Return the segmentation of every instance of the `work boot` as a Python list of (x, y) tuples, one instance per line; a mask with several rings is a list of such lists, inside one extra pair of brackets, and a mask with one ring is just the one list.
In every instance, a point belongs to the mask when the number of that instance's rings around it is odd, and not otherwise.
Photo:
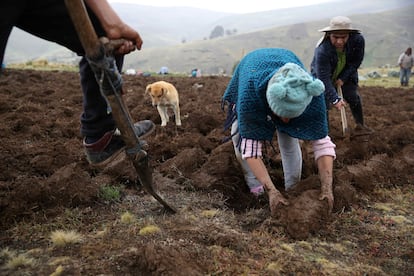
[[(87, 159), (90, 164), (97, 167), (101, 167), (105, 166), (115, 159), (119, 154), (123, 152), (126, 146), (120, 135), (120, 132), (117, 128), (115, 131), (111, 131), (107, 132), (97, 141), (93, 143), (88, 144), (85, 137), (83, 143)], [(149, 120), (144, 120), (134, 124), (134, 129), (137, 136), (141, 138), (144, 138), (151, 134), (155, 128), (155, 124)], [(140, 139), (141, 147), (146, 146), (146, 142)]]
[(373, 133), (374, 133), (374, 131), (368, 127), (364, 125), (360, 124), (357, 124), (355, 128), (352, 132), (352, 136), (358, 136), (369, 135)]

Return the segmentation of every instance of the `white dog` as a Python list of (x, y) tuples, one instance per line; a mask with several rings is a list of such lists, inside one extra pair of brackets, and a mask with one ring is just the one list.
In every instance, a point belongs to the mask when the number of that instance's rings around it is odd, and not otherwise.
[(150, 95), (152, 100), (152, 105), (157, 107), (157, 109), (161, 118), (161, 126), (166, 126), (169, 121), (169, 116), (167, 110), (170, 106), (172, 108), (175, 116), (175, 122), (177, 126), (181, 126), (180, 110), (179, 103), (179, 98), (177, 89), (170, 83), (163, 81), (158, 81), (151, 84), (147, 85), (145, 93)]

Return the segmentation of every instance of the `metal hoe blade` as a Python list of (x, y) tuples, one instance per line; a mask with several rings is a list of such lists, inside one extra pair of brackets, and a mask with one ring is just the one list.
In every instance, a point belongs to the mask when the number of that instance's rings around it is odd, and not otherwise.
[[(343, 136), (347, 136), (346, 135), (348, 132), (348, 126), (346, 114), (345, 108), (343, 105), (340, 109), (341, 114), (342, 132)], [(343, 98), (343, 95), (341, 86), (338, 85), (337, 88), (338, 95), (342, 98)]]
[(149, 165), (147, 152), (141, 147), (141, 142), (135, 133), (132, 119), (122, 97), (122, 78), (116, 66), (114, 58), (110, 53), (112, 48), (116, 48), (116, 44), (122, 43), (122, 39), (111, 44), (105, 43), (109, 40), (99, 40), (93, 27), (82, 0), (64, 0), (82, 44), (85, 50), (86, 56), (100, 86), (101, 93), (106, 99), (112, 110), (112, 114), (123, 139), (126, 145), (126, 151), (127, 155), (131, 160), (136, 170), (145, 191), (154, 197), (157, 201), (163, 205), (166, 210), (172, 213), (176, 213), (176, 210), (163, 199), (153, 188), (152, 170)]

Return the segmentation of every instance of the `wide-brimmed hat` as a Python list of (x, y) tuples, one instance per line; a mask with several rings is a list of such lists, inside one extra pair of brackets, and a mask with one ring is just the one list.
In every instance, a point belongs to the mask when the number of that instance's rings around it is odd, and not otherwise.
[(319, 30), (319, 32), (324, 32), (343, 31), (349, 31), (360, 32), (360, 30), (354, 28), (353, 29), (351, 20), (347, 17), (343, 16), (336, 16), (331, 19), (330, 22), (329, 26)]

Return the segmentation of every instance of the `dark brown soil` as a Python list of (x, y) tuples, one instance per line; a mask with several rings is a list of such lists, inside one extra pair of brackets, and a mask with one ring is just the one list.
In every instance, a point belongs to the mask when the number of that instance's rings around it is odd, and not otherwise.
[[(198, 78), (162, 76), (124, 76), (125, 101), (134, 120), (151, 119), (158, 125), (155, 133), (147, 139), (155, 187), (166, 201), (178, 210), (177, 214), (167, 214), (158, 202), (142, 190), (135, 170), (128, 159), (102, 171), (93, 170), (85, 160), (79, 128), (82, 99), (77, 73), (53, 71), (7, 70), (0, 78), (0, 246), (0, 275), (24, 275), (34, 271), (42, 276), (63, 270), (62, 275), (305, 275), (409, 275), (414, 269), (413, 216), (414, 148), (414, 89), (361, 87), (366, 123), (376, 131), (373, 135), (360, 137), (342, 136), (340, 117), (336, 110), (331, 110), (331, 136), (337, 146), (337, 158), (334, 165), (335, 206), (333, 215), (326, 214), (326, 202), (318, 201), (319, 181), (308, 142), (303, 143), (304, 160), (303, 181), (288, 195), (290, 206), (282, 208), (277, 218), (271, 218), (266, 196), (257, 199), (249, 195), (230, 143), (222, 143), (225, 114), (220, 107), (221, 97), (230, 78), (213, 76)], [(180, 93), (182, 127), (176, 127), (173, 120), (164, 128), (160, 127), (160, 116), (144, 92), (146, 85), (161, 78), (174, 84)], [(275, 150), (269, 148), (266, 162), (278, 189), (283, 190), (283, 175), (275, 141)], [(76, 231), (82, 235), (81, 242), (60, 247), (51, 242), (50, 234), (55, 230)], [(102, 187), (117, 187), (121, 192), (121, 197), (110, 201), (102, 196)], [(11, 256), (22, 254), (35, 262), (14, 266), (10, 264)], [(146, 235), (139, 231), (150, 225), (158, 227), (159, 231)], [(120, 218), (127, 211), (136, 218), (129, 224)], [(348, 109), (348, 121), (352, 129), (354, 124)]]

